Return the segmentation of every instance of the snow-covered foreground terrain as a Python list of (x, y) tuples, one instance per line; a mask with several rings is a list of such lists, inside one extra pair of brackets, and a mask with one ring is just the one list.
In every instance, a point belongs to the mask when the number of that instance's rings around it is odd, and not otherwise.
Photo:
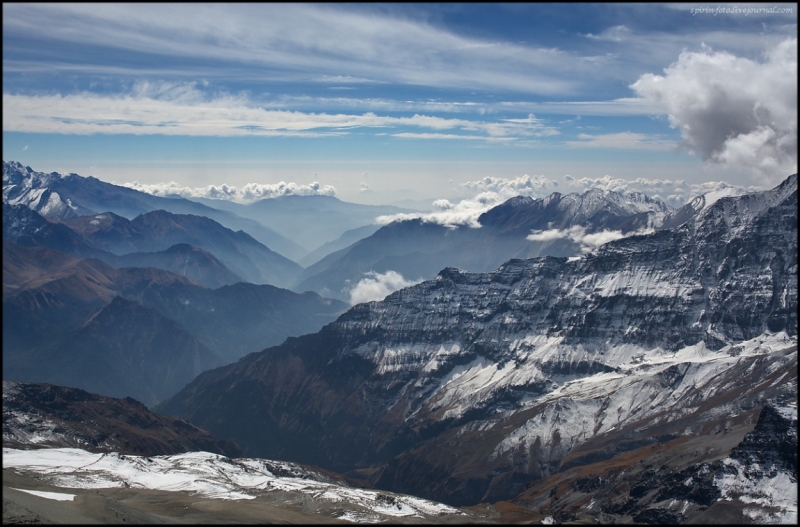
[(251, 500), (267, 493), (279, 491), (302, 494), (320, 503), (319, 512), (326, 511), (325, 505), (349, 505), (338, 518), (355, 522), (372, 522), (401, 517), (429, 518), (447, 514), (461, 514), (456, 508), (414, 497), (342, 486), (334, 483), (327, 477), (292, 464), (258, 459), (234, 459), (206, 452), (192, 452), (169, 456), (132, 456), (113, 453), (95, 453), (73, 448), (62, 448), (27, 450), (3, 448), (3, 467), (39, 475), (55, 486), (75, 489), (134, 488), (169, 491), (182, 491), (210, 498), (230, 500)]

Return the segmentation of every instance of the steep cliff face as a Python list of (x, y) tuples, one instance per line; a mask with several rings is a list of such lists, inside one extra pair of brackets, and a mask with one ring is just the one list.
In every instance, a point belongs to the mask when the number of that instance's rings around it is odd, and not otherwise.
[(224, 437), (236, 440), (248, 454), (288, 459), (343, 471), (357, 469), (380, 487), (460, 504), (507, 499), (521, 492), (527, 484), (576, 463), (613, 456), (624, 450), (707, 431), (722, 419), (747, 413), (792, 387), (796, 374), (797, 242), (797, 181), (794, 175), (772, 191), (720, 199), (674, 229), (617, 240), (584, 257), (511, 260), (492, 273), (472, 274), (448, 267), (434, 279), (394, 293), (384, 300), (355, 306), (322, 331), (242, 359), (239, 363), (203, 374), (159, 409), (181, 416)]

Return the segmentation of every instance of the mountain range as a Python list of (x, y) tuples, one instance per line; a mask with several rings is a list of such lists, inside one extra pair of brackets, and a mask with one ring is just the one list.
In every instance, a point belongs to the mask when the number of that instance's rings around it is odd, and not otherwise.
[(220, 210), (181, 198), (167, 198), (155, 196), (126, 187), (105, 182), (93, 177), (83, 177), (76, 174), (63, 175), (53, 172), (48, 174), (36, 171), (17, 162), (3, 161), (3, 202), (13, 205), (24, 205), (48, 218), (64, 218), (95, 215), (105, 212), (111, 212), (129, 219), (156, 210), (163, 210), (177, 214), (190, 214), (209, 218), (234, 231), (242, 230), (272, 250), (291, 258), (301, 257), (306, 251), (290, 240), (280, 235), (269, 227), (226, 211)]
[[(159, 471), (184, 474), (193, 482), (205, 472), (224, 475), (209, 481), (213, 500), (234, 495), (281, 500), (252, 487), (285, 489), (270, 470), (294, 463), (313, 465), (312, 473), (383, 489), (368, 495), (308, 483), (314, 498), (291, 495), (304, 504), (300, 516), (282, 509), (276, 521), (316, 514), (353, 521), (436, 520), (517, 521), (629, 523), (796, 522), (797, 276), (797, 174), (770, 191), (745, 193), (728, 189), (696, 197), (677, 210), (641, 194), (594, 190), (539, 199), (517, 196), (483, 213), (472, 226), (444, 226), (421, 218), (374, 225), (375, 208), (344, 203), (328, 196), (283, 196), (246, 205), (156, 197), (77, 175), (44, 174), (4, 161), (3, 318), (3, 379), (50, 384), (8, 384), (18, 407), (7, 415), (18, 445), (8, 450), (19, 470), (31, 475), (45, 465), (15, 448), (36, 448), (28, 439), (47, 429), (62, 439), (41, 444), (52, 448), (49, 484), (115, 482), (161, 491)], [(150, 461), (59, 450), (103, 443), (115, 427), (132, 436), (139, 447), (173, 444), (178, 456)], [(392, 271), (420, 283), (347, 309), (354, 286), (364, 278)], [(294, 257), (305, 269), (233, 224), (283, 232), (297, 218)], [(241, 462), (218, 456), (193, 454), (191, 440), (210, 440), (202, 428), (224, 440), (208, 448), (240, 448)], [(97, 474), (71, 474), (70, 459), (99, 463)], [(410, 494), (463, 509), (447, 512), (402, 496)], [(318, 499), (322, 492), (348, 497), (344, 509)], [(102, 452), (121, 452), (129, 446), (112, 437)], [(130, 396), (171, 417), (157, 416), (133, 399), (103, 399)], [(154, 520), (138, 511), (127, 519)], [(20, 393), (39, 402), (25, 406)], [(125, 475), (142, 469), (142, 480)]]
[(247, 454), (303, 462), (363, 477), (378, 487), (457, 505), (513, 499), (529, 486), (568, 469), (685, 439), (703, 438), (738, 421), (755, 427), (754, 412), (767, 401), (785, 402), (796, 394), (797, 276), (797, 179), (795, 174), (773, 190), (721, 198), (700, 208), (679, 226), (612, 241), (583, 256), (513, 259), (490, 273), (471, 273), (447, 267), (432, 280), (395, 292), (381, 301), (356, 305), (318, 333), (289, 339), (283, 344), (205, 373), (157, 408), (237, 442)]
[(295, 240), (305, 248), (307, 253), (314, 251), (321, 257), (325, 255), (321, 246), (338, 238), (348, 231), (374, 224), (377, 217), (385, 215), (413, 212), (412, 210), (391, 206), (378, 206), (344, 202), (332, 196), (316, 195), (305, 196), (287, 195), (269, 199), (263, 199), (247, 204), (240, 204), (229, 201), (195, 198), (195, 200), (208, 206), (225, 210), (270, 226), (285, 237)]
[(285, 196), (257, 201), (246, 205), (228, 201), (201, 198), (185, 199), (179, 196), (164, 197), (151, 195), (134, 189), (75, 174), (41, 173), (14, 161), (3, 161), (3, 202), (12, 205), (23, 205), (49, 219), (93, 216), (109, 212), (131, 220), (140, 215), (159, 210), (181, 215), (202, 216), (236, 232), (241, 230), (271, 250), (296, 262), (326, 243), (335, 240), (349, 230), (373, 224), (378, 216), (412, 211), (408, 209), (389, 206), (373, 206), (344, 202), (332, 196)]
[[(108, 212), (102, 214), (62, 219), (52, 222), (25, 206), (4, 204), (4, 238), (25, 246), (46, 246), (79, 257), (97, 258), (118, 267), (131, 267), (146, 264), (187, 275), (212, 287), (242, 281), (287, 286), (302, 271), (300, 266), (264, 246), (242, 231), (234, 232), (207, 218), (199, 216), (175, 214), (161, 210), (153, 211), (129, 220)], [(196, 251), (175, 245), (188, 245), (201, 251)]]
[(45, 247), (25, 247), (3, 240), (3, 344), (4, 378), (75, 386), (113, 396), (132, 396), (151, 405), (176, 391), (204, 370), (236, 360), (246, 354), (282, 342), (285, 338), (314, 331), (335, 318), (346, 306), (343, 302), (321, 298), (314, 293), (298, 294), (271, 286), (243, 283), (211, 289), (169, 272), (151, 268), (115, 268), (99, 260), (75, 258)]
[[(478, 216), (478, 227), (462, 225), (450, 226), (419, 219), (396, 221), (382, 227), (372, 234), (323, 258), (305, 269), (292, 287), (296, 291), (311, 290), (327, 296), (347, 300), (354, 286), (369, 273), (397, 272), (407, 279), (432, 279), (444, 267), (455, 267), (474, 272), (490, 272), (511, 258), (530, 258), (540, 256), (572, 256), (581, 253), (580, 237), (599, 237), (612, 233), (620, 237), (641, 230), (660, 226), (673, 211), (668, 205), (639, 193), (621, 193), (593, 189), (581, 194), (552, 194), (546, 198), (536, 199), (521, 196), (512, 198)], [(532, 232), (550, 233), (538, 239), (528, 239)]]

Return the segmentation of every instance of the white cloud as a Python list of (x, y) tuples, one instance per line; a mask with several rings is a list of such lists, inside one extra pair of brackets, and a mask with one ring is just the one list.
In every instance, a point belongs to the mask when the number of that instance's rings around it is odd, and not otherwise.
[(621, 133), (599, 134), (598, 135), (584, 134), (579, 134), (578, 141), (567, 141), (566, 144), (571, 147), (592, 148), (634, 149), (637, 150), (671, 150), (675, 149), (679, 146), (675, 141), (665, 140), (658, 137), (650, 136), (644, 134), (628, 132)]
[[(145, 9), (127, 4), (102, 4), (91, 7), (79, 4), (36, 5), (32, 4), (5, 4), (3, 11), (4, 36), (24, 34), (33, 39), (135, 51), (166, 57), (164, 69), (181, 70), (173, 59), (198, 59), (206, 63), (226, 64), (224, 73), (241, 77), (302, 81), (327, 79), (337, 82), (384, 82), (441, 87), (509, 90), (552, 95), (576, 92), (577, 84), (571, 64), (580, 56), (557, 49), (493, 40), (466, 37), (398, 13), (389, 15), (352, 6), (300, 4), (197, 5), (154, 4)], [(187, 74), (197, 77), (215, 74), (207, 67), (187, 66)], [(589, 73), (603, 74), (599, 66)]]
[[(324, 135), (341, 135), (354, 128), (418, 128), (434, 130), (434, 133), (397, 133), (398, 137), (478, 139), (493, 141), (509, 141), (519, 137), (534, 137), (555, 135), (559, 132), (531, 115), (526, 119), (489, 122), (415, 114), (409, 117), (394, 117), (367, 112), (362, 114), (337, 114), (265, 109), (244, 94), (206, 93), (194, 83), (139, 82), (124, 95), (102, 95), (86, 92), (68, 95), (21, 95), (3, 94), (3, 128), (7, 131), (34, 133), (100, 134), (143, 134), (209, 136), (242, 136), (251, 135), (313, 137)], [(470, 135), (442, 134), (442, 130), (465, 131)]]
[(672, 126), (680, 130), (686, 146), (709, 163), (730, 167), (748, 167), (761, 181), (765, 178), (775, 184), (797, 169), (797, 38), (785, 40), (766, 53), (762, 61), (758, 61), (708, 49), (700, 52), (682, 52), (675, 63), (664, 70), (664, 75), (645, 74), (630, 87), (642, 98), (660, 104), (668, 114)]
[(392, 215), (378, 216), (375, 221), (379, 224), (386, 224), (396, 221), (419, 219), (424, 222), (437, 224), (452, 228), (460, 226), (467, 226), (473, 228), (480, 228), (479, 216), (491, 208), (503, 202), (506, 198), (502, 198), (497, 192), (484, 192), (471, 199), (466, 199), (454, 204), (445, 199), (440, 199), (433, 202), (434, 212), (427, 212), (403, 213)]
[(475, 181), (470, 181), (462, 184), (461, 187), (471, 191), (484, 192), (494, 192), (499, 194), (506, 199), (511, 197), (520, 195), (542, 197), (548, 195), (557, 189), (559, 182), (540, 175), (530, 176), (526, 174), (514, 179), (494, 177), (488, 177)]
[(655, 231), (652, 229), (642, 229), (625, 233), (621, 231), (614, 231), (606, 230), (593, 233), (587, 234), (584, 227), (580, 226), (573, 226), (567, 229), (554, 229), (542, 231), (534, 231), (525, 238), (530, 241), (552, 241), (558, 239), (569, 239), (580, 246), (581, 252), (585, 254), (593, 251), (602, 245), (612, 241), (635, 235), (649, 234)]
[(221, 199), (242, 203), (247, 203), (262, 199), (274, 198), (289, 195), (298, 195), (302, 196), (315, 195), (335, 196), (335, 188), (329, 185), (322, 185), (317, 182), (305, 185), (292, 182), (287, 183), (282, 181), (275, 184), (268, 184), (248, 183), (240, 188), (226, 184), (192, 188), (182, 186), (175, 182), (152, 184), (143, 184), (136, 181), (130, 183), (124, 183), (120, 185), (156, 196), (166, 196), (177, 195), (187, 198), (198, 198)]
[(420, 283), (423, 279), (413, 280), (406, 280), (400, 273), (390, 270), (385, 273), (370, 272), (366, 273), (367, 276), (359, 281), (350, 291), (350, 303), (353, 305), (366, 302), (383, 300), (386, 296), (400, 289)]

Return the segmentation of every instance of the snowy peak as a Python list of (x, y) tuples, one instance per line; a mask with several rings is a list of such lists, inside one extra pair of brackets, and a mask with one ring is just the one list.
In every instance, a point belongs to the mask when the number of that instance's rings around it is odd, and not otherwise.
[(64, 200), (58, 193), (51, 190), (51, 185), (63, 177), (55, 172), (48, 174), (33, 171), (30, 167), (25, 167), (16, 162), (7, 163), (3, 161), (3, 202), (11, 205), (22, 204), (46, 216), (54, 216), (69, 217), (77, 215), (79, 208), (73, 205), (70, 200)]

